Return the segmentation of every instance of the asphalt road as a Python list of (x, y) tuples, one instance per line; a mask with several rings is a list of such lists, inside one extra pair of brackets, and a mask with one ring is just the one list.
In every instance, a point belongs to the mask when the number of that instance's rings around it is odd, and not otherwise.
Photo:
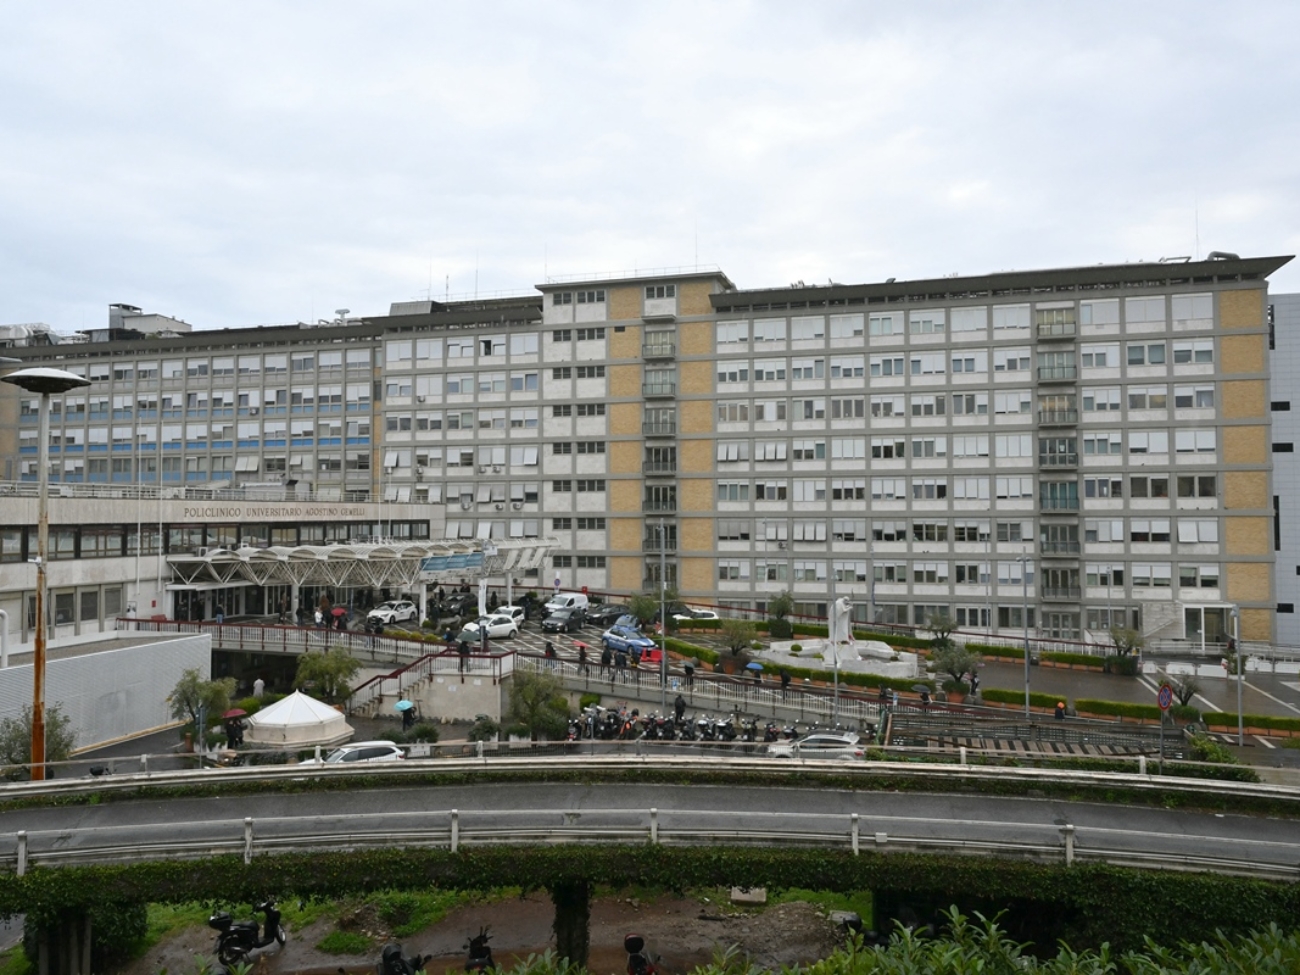
[(342, 792), (135, 801), (0, 812), (0, 855), (14, 852), (17, 830), (28, 830), (31, 855), (39, 859), (41, 851), (162, 842), (232, 840), (242, 837), (245, 817), (252, 817), (258, 839), (367, 833), (396, 838), (424, 828), (445, 828), (452, 808), (459, 810), (462, 836), (477, 830), (503, 830), (514, 836), (524, 828), (637, 828), (648, 825), (648, 809), (659, 809), (659, 827), (667, 841), (675, 830), (696, 838), (709, 833), (721, 839), (738, 828), (784, 833), (837, 831), (847, 844), (851, 814), (858, 813), (864, 845), (873, 846), (875, 834), (952, 843), (1027, 843), (1064, 850), (1060, 826), (1073, 824), (1079, 856), (1098, 850), (1157, 857), (1170, 864), (1182, 858), (1213, 857), (1293, 866), (1300, 860), (1300, 833), (1294, 821), (1044, 799), (932, 794), (897, 794), (792, 788), (484, 783), (473, 788), (407, 787)]

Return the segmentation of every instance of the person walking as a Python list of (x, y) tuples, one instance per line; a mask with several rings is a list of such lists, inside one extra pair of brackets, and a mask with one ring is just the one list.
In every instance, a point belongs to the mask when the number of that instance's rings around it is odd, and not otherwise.
[(627, 653), (621, 648), (615, 651), (615, 668), (618, 673), (619, 680), (622, 681), (626, 679)]
[(580, 672), (584, 674), (589, 674), (588, 659), (588, 653), (586, 644), (579, 644), (578, 649), (578, 667)]
[(222, 604), (218, 603), (215, 608), (215, 620), (217, 624), (221, 625), (224, 621), (225, 610)]
[(674, 703), (674, 713), (676, 723), (680, 726), (684, 718), (686, 706), (686, 702), (683, 696), (679, 693), (676, 697)]
[(600, 667), (599, 676), (603, 677), (608, 670), (612, 679), (613, 677), (612, 667), (613, 657), (612, 652), (607, 644), (602, 651), (600, 659)]
[(684, 663), (684, 672), (686, 679), (688, 688), (692, 688), (694, 679), (695, 669), (694, 664), (689, 660)]
[(780, 675), (781, 691), (783, 700), (787, 698), (788, 694), (788, 690), (791, 680), (789, 673), (785, 670), (781, 670)]

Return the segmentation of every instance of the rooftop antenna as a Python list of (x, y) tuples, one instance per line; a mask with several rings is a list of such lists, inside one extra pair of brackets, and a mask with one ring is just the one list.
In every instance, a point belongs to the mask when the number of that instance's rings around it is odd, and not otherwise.
[(1198, 261), (1201, 259), (1201, 255), (1199, 239), (1199, 200), (1194, 198), (1194, 221), (1195, 243), (1194, 252)]

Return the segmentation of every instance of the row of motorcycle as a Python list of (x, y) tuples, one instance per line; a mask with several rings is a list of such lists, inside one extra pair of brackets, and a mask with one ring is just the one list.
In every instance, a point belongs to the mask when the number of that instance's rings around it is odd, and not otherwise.
[(706, 713), (695, 716), (668, 714), (653, 712), (641, 715), (638, 709), (625, 707), (609, 708), (599, 705), (591, 705), (569, 720), (567, 740), (648, 741), (769, 742), (794, 739), (808, 731), (801, 732), (795, 724), (781, 725), (769, 720), (761, 729), (756, 717), (742, 717), (739, 712), (715, 716)]
[[(260, 925), (257, 919), (236, 922), (228, 912), (216, 912), (209, 919), (209, 926), (218, 932), (215, 953), (222, 966), (247, 964), (256, 953), (274, 943), (284, 945), (287, 939), (285, 930), (281, 923), (281, 913), (272, 899), (254, 906), (254, 911), (263, 915), (264, 921)], [(383, 947), (376, 975), (416, 975), (424, 970), (432, 955), (405, 955), (400, 945), (391, 943)], [(467, 956), (463, 967), (465, 972), (488, 972), (496, 969), (490, 945), (491, 936), (488, 926), (482, 926), (477, 935), (471, 936), (464, 946)], [(624, 947), (628, 954), (626, 975), (658, 975), (658, 957), (647, 952), (644, 939), (633, 933), (624, 938)]]

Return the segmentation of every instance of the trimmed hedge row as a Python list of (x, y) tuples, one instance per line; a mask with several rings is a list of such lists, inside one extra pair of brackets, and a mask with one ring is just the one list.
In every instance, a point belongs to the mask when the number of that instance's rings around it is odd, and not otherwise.
[[(1023, 705), (1025, 692), (1021, 691), (996, 688), (981, 689), (980, 695), (983, 699), (991, 702)], [(1030, 692), (1030, 706), (1050, 709), (1054, 709), (1057, 702), (1062, 699), (1057, 696), (1039, 692)]]
[(968, 642), (965, 647), (973, 653), (992, 657), (1023, 660), (1024, 656), (1024, 648), (999, 645), (993, 645)]
[[(883, 685), (891, 690), (910, 691), (914, 685), (919, 683), (929, 686), (933, 695), (935, 686), (934, 680), (927, 678), (891, 678), (878, 675), (847, 672), (841, 671), (838, 678), (840, 685), (865, 688), (877, 688)], [(789, 674), (792, 679), (806, 679), (828, 682), (832, 680), (830, 671), (823, 669), (816, 669), (782, 665), (780, 669)]]
[(1076, 699), (1075, 706), (1077, 711), (1103, 715), (1108, 715), (1140, 719), (1159, 720), (1161, 715), (1160, 708), (1156, 705), (1109, 701), (1093, 699)]
[[(1276, 716), (1245, 714), (1243, 718), (1243, 724), (1248, 727), (1262, 728), (1295, 732), (1300, 732), (1300, 718)], [(1208, 726), (1236, 728), (1238, 721), (1237, 713), (1219, 712), (1206, 712), (1200, 716)]]
[(1106, 658), (1075, 652), (1047, 651), (1040, 655), (1040, 660), (1086, 667), (1101, 670), (1106, 668)]

